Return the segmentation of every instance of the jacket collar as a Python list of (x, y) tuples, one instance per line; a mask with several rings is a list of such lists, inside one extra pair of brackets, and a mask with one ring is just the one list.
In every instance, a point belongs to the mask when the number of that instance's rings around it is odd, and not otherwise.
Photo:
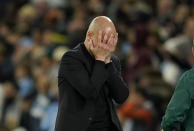
[(94, 58), (88, 51), (85, 46), (84, 43), (79, 43), (74, 49), (74, 50), (78, 50), (77, 55), (76, 55), (78, 59), (82, 62), (88, 71), (89, 72), (93, 71), (92, 70), (91, 67), (91, 63), (94, 62), (95, 59)]
[(85, 46), (85, 44), (84, 43), (80, 43), (81, 49), (83, 53), (89, 60), (94, 61), (94, 58), (89, 52)]

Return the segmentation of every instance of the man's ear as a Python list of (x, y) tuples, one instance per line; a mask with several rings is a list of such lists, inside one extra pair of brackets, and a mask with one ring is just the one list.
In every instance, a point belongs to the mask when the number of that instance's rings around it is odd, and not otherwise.
[(87, 33), (87, 37), (91, 39), (93, 35), (93, 32), (89, 31)]

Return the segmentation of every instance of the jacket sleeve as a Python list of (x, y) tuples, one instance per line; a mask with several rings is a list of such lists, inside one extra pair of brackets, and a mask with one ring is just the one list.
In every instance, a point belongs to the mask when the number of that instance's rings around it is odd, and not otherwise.
[(164, 116), (161, 124), (164, 131), (171, 131), (176, 128), (185, 120), (187, 113), (190, 108), (192, 100), (190, 92), (190, 90), (194, 84), (193, 80), (189, 78), (187, 74), (184, 74), (179, 81), (172, 97), (169, 104), (168, 105), (166, 112)]
[(95, 61), (95, 65), (94, 65), (92, 74), (90, 76), (88, 73), (83, 64), (78, 60), (70, 56), (66, 55), (64, 55), (61, 62), (59, 70), (59, 77), (63, 77), (77, 92), (85, 98), (87, 99), (94, 98), (94, 99), (97, 97), (102, 86), (105, 82), (108, 74), (105, 67), (105, 63), (101, 61)]
[(118, 59), (114, 60), (116, 61), (111, 62), (108, 64), (107, 65), (109, 76), (107, 80), (107, 82), (109, 86), (109, 91), (111, 95), (111, 96), (115, 101), (116, 102), (119, 104), (125, 103), (123, 102), (128, 98), (129, 92), (129, 90), (126, 85), (121, 75), (121, 68), (120, 63)]

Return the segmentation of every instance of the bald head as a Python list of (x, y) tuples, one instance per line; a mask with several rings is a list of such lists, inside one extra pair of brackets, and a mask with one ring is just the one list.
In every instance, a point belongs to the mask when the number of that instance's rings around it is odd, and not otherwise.
[(100, 30), (103, 32), (108, 32), (106, 33), (112, 34), (110, 33), (116, 34), (116, 30), (114, 25), (110, 18), (109, 18), (105, 16), (99, 16), (95, 18), (94, 18), (91, 23), (89, 27), (87, 32), (87, 36), (91, 38), (95, 41), (97, 40), (97, 37)]

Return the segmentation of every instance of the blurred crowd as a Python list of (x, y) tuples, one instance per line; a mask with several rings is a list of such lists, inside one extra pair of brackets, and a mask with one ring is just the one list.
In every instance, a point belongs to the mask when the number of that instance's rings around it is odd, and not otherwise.
[(64, 53), (84, 40), (87, 29), (90, 22), (94, 17), (101, 15), (105, 15), (111, 18), (116, 26), (119, 35), (119, 39), (116, 53), (120, 58), (122, 66), (122, 75), (130, 90), (130, 95), (127, 101), (122, 105), (118, 106), (118, 114), (123, 126), (124, 131), (159, 131), (161, 120), (173, 91), (180, 76), (183, 72), (191, 68), (194, 61), (191, 50), (192, 44), (192, 40), (194, 37), (194, 0), (0, 0), (0, 131), (53, 131), (57, 112), (57, 95), (58, 97), (57, 80), (58, 68), (61, 57)]

